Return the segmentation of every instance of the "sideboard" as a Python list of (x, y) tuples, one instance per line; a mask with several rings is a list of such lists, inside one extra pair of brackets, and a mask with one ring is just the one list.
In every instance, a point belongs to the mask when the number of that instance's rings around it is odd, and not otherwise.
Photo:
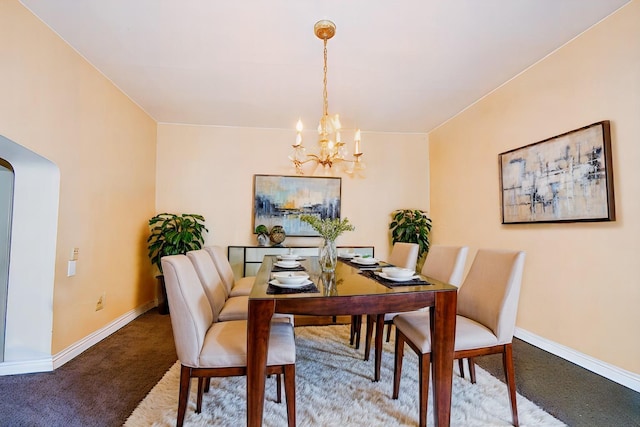
[[(318, 246), (289, 246), (285, 247), (271, 246), (228, 246), (228, 258), (233, 270), (236, 279), (247, 276), (255, 276), (262, 262), (265, 255), (273, 255), (286, 254), (290, 251), (301, 256), (318, 256)], [(338, 246), (338, 252), (345, 251), (353, 252), (366, 256), (374, 256), (374, 246)]]

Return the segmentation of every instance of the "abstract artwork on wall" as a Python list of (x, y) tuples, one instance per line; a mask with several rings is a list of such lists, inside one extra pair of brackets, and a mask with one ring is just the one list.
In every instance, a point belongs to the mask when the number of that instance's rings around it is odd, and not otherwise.
[(593, 221), (615, 221), (615, 209), (611, 152), (610, 127), (609, 121), (603, 121), (513, 150), (499, 154), (501, 190), (502, 224)]
[(300, 215), (305, 214), (317, 215), (322, 218), (340, 218), (341, 196), (341, 177), (311, 177), (268, 175), (254, 175), (254, 204), (253, 227), (262, 224), (266, 225), (269, 229), (275, 225), (280, 225), (284, 227), (287, 236), (316, 236), (320, 235), (307, 223), (300, 221)]

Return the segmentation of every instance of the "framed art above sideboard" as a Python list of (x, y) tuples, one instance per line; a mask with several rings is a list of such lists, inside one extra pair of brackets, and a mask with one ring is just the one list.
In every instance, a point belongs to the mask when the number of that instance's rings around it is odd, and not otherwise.
[(300, 221), (300, 216), (304, 214), (316, 215), (322, 218), (340, 218), (341, 200), (341, 177), (316, 177), (269, 175), (254, 175), (253, 208), (253, 230), (258, 225), (263, 224), (270, 229), (276, 225), (283, 226), (287, 236), (320, 236), (308, 223)]

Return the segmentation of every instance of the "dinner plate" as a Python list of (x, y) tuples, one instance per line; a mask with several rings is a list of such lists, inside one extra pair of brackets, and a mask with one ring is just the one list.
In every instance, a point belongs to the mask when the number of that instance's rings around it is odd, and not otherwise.
[(373, 265), (378, 263), (378, 260), (374, 258), (355, 257), (352, 261), (354, 263), (361, 265)]
[(355, 254), (351, 253), (339, 253), (338, 256), (340, 258), (346, 259), (350, 259), (354, 258)]
[(300, 266), (300, 262), (298, 262), (296, 261), (293, 265), (289, 265), (289, 264), (284, 265), (279, 262), (277, 262), (273, 265), (280, 267), (281, 268), (295, 268)]
[(421, 277), (417, 275), (406, 277), (399, 278), (389, 276), (382, 272), (376, 272), (376, 274), (385, 279), (397, 282), (402, 282), (417, 279)]
[(306, 286), (313, 283), (312, 281), (307, 279), (301, 283), (297, 284), (284, 284), (275, 279), (273, 279), (268, 283), (270, 284), (277, 287), (284, 288), (298, 288)]

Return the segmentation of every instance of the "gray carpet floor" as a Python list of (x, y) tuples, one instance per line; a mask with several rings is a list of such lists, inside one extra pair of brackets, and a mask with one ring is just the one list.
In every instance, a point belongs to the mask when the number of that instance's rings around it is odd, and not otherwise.
[[(49, 426), (121, 426), (132, 411), (176, 360), (176, 356), (169, 317), (158, 314), (157, 310), (151, 310), (120, 330), (53, 372), (0, 377), (0, 426), (27, 426), (32, 427)], [(640, 394), (601, 377), (519, 340), (514, 341), (514, 352), (517, 386), (519, 392), (570, 426), (601, 427), (640, 427)], [(477, 360), (478, 364), (503, 380), (500, 357), (488, 356)]]

